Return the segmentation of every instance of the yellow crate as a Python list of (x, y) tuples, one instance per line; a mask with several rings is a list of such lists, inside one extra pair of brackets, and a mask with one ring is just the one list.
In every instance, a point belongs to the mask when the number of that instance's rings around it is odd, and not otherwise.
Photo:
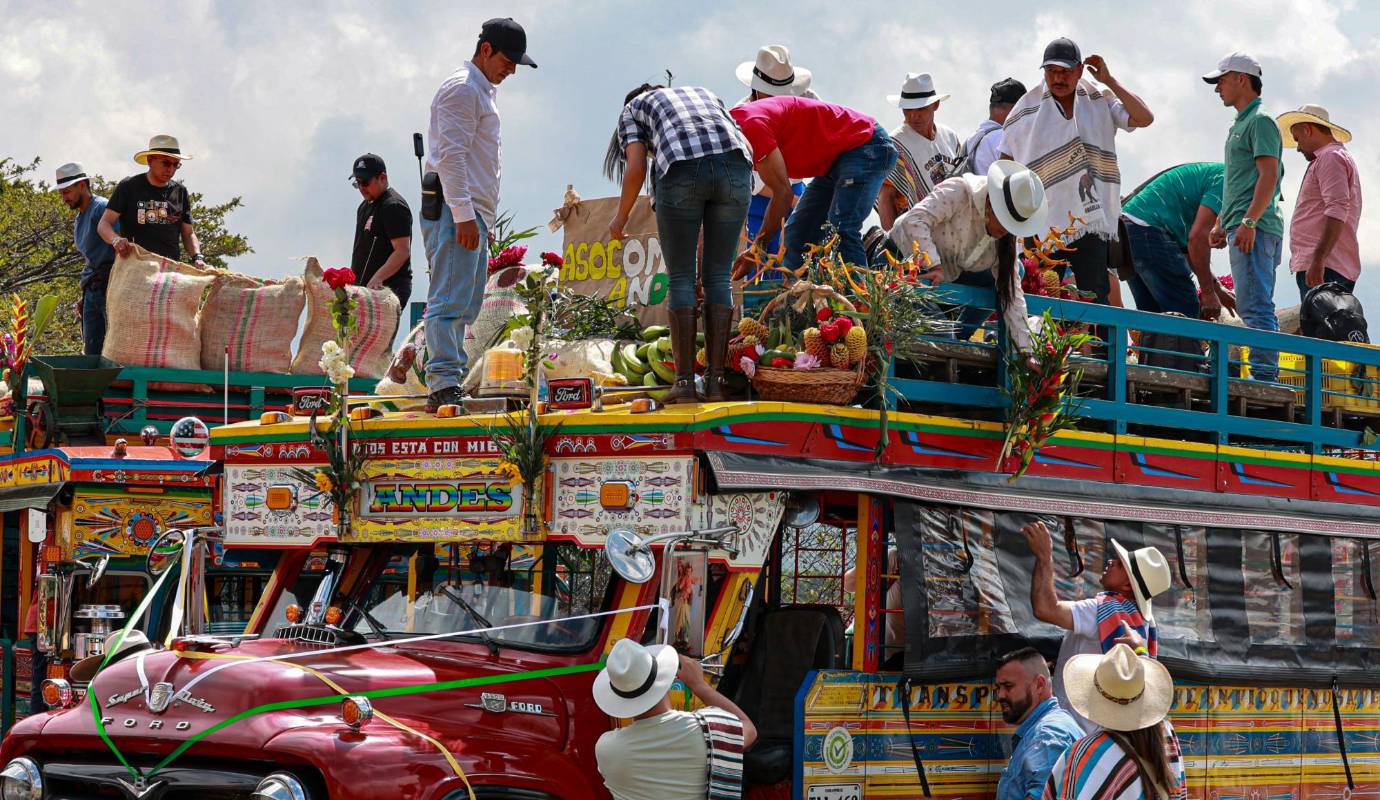
[[(1364, 376), (1354, 375), (1355, 371), (1363, 365), (1343, 360), (1324, 359), (1323, 376), (1323, 405), (1325, 409), (1335, 408), (1354, 411), (1380, 411), (1380, 366), (1365, 364)], [(1296, 387), (1296, 401), (1301, 404), (1305, 402), (1303, 388), (1305, 384), (1305, 358), (1299, 354), (1280, 352), (1278, 363), (1279, 373), (1276, 381), (1282, 384)], [(1242, 378), (1250, 377), (1250, 363), (1243, 363), (1241, 367)], [(1241, 351), (1241, 361), (1248, 362), (1250, 348), (1242, 346)], [(1377, 345), (1360, 345), (1372, 348)]]

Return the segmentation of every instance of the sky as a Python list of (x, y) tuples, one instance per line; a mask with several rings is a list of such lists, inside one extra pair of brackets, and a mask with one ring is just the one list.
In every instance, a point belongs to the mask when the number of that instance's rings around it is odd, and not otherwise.
[[(327, 265), (348, 265), (359, 195), (347, 182), (353, 157), (371, 150), (387, 160), (392, 185), (416, 208), (420, 190), (411, 133), (426, 130), (430, 100), (439, 84), (470, 55), (482, 20), (509, 15), (525, 25), (536, 70), (524, 68), (501, 85), (498, 101), (503, 121), (502, 208), (514, 212), (521, 227), (541, 226), (533, 251), (559, 248), (560, 237), (544, 230), (568, 183), (588, 199), (617, 193), (598, 170), (625, 93), (670, 69), (677, 85), (705, 85), (731, 105), (746, 93), (733, 69), (767, 43), (787, 44), (796, 64), (811, 69), (820, 97), (870, 113), (891, 128), (901, 113), (886, 103), (908, 72), (931, 72), (939, 92), (951, 94), (936, 116), (965, 139), (987, 114), (988, 86), (1009, 75), (1034, 86), (1044, 44), (1058, 36), (1071, 36), (1086, 54), (1103, 54), (1113, 75), (1143, 97), (1157, 117), (1153, 126), (1116, 139), (1125, 189), (1165, 167), (1187, 161), (1220, 159), (1233, 114), (1198, 77), (1230, 51), (1247, 50), (1262, 62), (1266, 110), (1276, 114), (1309, 102), (1323, 105), (1356, 136), (1350, 147), (1367, 191), (1380, 186), (1380, 106), (1372, 102), (1380, 74), (1380, 4), (1342, 0), (1222, 0), (1218, 2), (1090, 3), (989, 0), (977, 4), (834, 2), (818, 0), (689, 3), (541, 0), (507, 2), (294, 2), (185, 0), (172, 3), (0, 1), (0, 157), (42, 158), (41, 175), (72, 159), (112, 179), (142, 170), (130, 159), (156, 133), (172, 133), (193, 157), (178, 178), (213, 202), (240, 195), (246, 206), (229, 217), (230, 228), (247, 236), (255, 253), (234, 260), (233, 269), (265, 278), (301, 273), (301, 257), (315, 254)], [(1364, 269), (1357, 294), (1380, 320), (1380, 206), (1364, 215), (1360, 232)], [(1289, 216), (1305, 163), (1298, 153), (1285, 153), (1284, 215)], [(413, 243), (414, 301), (425, 297), (425, 260), (418, 231)], [(1282, 265), (1275, 295), (1279, 306), (1297, 303), (1296, 288)], [(1214, 272), (1228, 273), (1225, 252), (1214, 253)]]

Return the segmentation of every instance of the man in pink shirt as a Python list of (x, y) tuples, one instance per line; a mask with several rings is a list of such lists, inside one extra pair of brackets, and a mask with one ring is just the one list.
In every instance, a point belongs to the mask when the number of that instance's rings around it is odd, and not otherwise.
[(1300, 109), (1282, 114), (1277, 119), (1284, 145), (1296, 147), (1309, 162), (1300, 188), (1290, 226), (1291, 269), (1295, 276), (1302, 300), (1311, 288), (1326, 283), (1337, 283), (1353, 292), (1361, 270), (1357, 231), (1362, 209), (1362, 197), (1357, 166), (1343, 144), (1351, 139), (1349, 131), (1331, 122), (1326, 108), (1315, 105), (1304, 105)]
[[(788, 211), (791, 217), (785, 227), (785, 253), (782, 266), (794, 270), (803, 264), (806, 246), (822, 241), (825, 224), (834, 225), (840, 238), (840, 253), (847, 264), (866, 265), (860, 228), (875, 204), (880, 189), (898, 154), (887, 132), (871, 117), (845, 107), (799, 96), (778, 96), (740, 105), (729, 110), (752, 147), (754, 167), (773, 195), (762, 225), (750, 247), (735, 262), (733, 279), (742, 278), (766, 253), (766, 244), (779, 230)], [(792, 213), (790, 179), (812, 179)]]

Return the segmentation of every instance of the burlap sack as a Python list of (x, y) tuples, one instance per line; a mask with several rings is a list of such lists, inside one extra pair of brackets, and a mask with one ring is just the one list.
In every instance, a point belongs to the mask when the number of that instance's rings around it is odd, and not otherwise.
[(468, 365), (474, 365), (485, 351), (494, 344), (498, 333), (512, 317), (526, 312), (525, 306), (512, 287), (527, 275), (526, 267), (510, 267), (498, 271), (488, 276), (484, 296), (479, 313), (474, 323), (467, 326), (463, 346)]
[[(348, 344), (352, 354), (351, 363), (358, 377), (380, 378), (384, 375), (392, 359), (392, 344), (400, 316), (400, 307), (396, 296), (388, 289), (371, 290), (360, 286), (350, 286), (348, 291), (356, 302), (354, 314), (358, 325)], [(333, 293), (322, 278), (323, 270), (316, 258), (308, 258), (304, 278), (307, 301), (307, 316), (304, 330), (291, 365), (293, 374), (325, 374), (319, 365), (322, 343), (336, 337), (329, 308)]]
[(107, 293), (107, 330), (102, 356), (123, 365), (195, 370), (201, 369), (201, 343), (197, 320), (202, 295), (218, 278), (218, 274), (155, 255), (136, 246), (131, 256), (118, 258), (113, 266)]
[(669, 318), (667, 307), (668, 278), (657, 231), (656, 221), (647, 196), (640, 196), (634, 205), (622, 240), (614, 241), (609, 238), (607, 226), (617, 212), (619, 199), (614, 197), (582, 201), (569, 209), (564, 226), (562, 284), (584, 293), (607, 297), (619, 307), (630, 306), (643, 325), (666, 324)]
[(287, 373), (292, 361), (291, 347), (305, 304), (304, 286), (301, 278), (293, 277), (281, 282), (270, 282), (232, 273), (216, 282), (208, 293), (200, 315), (201, 367), (207, 370), (224, 370), (227, 351), (230, 371)]

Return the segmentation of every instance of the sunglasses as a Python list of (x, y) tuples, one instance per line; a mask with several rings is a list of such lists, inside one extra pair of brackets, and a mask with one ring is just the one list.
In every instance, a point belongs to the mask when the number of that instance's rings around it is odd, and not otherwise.
[(373, 182), (376, 176), (361, 180), (357, 178), (353, 178), (349, 181), (354, 188), (359, 189), (367, 186)]
[(175, 159), (155, 158), (151, 158), (147, 160), (150, 166), (156, 165), (166, 167), (175, 172), (181, 168), (181, 161)]

